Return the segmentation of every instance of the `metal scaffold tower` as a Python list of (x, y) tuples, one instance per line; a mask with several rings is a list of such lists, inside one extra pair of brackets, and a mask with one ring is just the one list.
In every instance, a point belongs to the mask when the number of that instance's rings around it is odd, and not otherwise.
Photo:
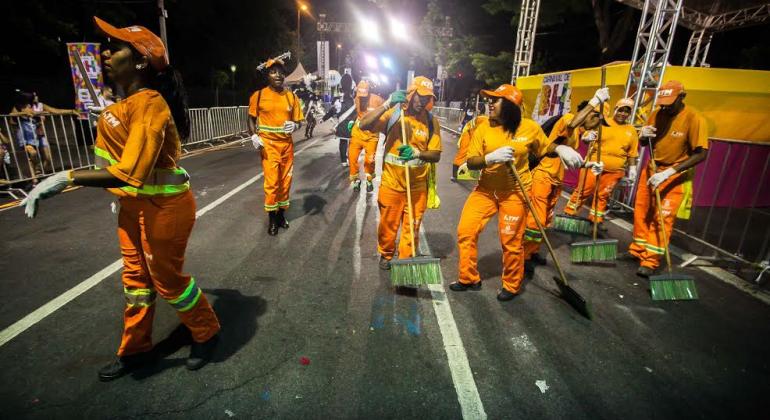
[(540, 4), (540, 0), (522, 0), (521, 10), (519, 19), (513, 65), (511, 82), (514, 83), (517, 78), (521, 76), (528, 76), (530, 72), (530, 68), (533, 56), (536, 30)]
[(693, 31), (689, 40), (687, 48), (683, 62), (683, 66), (698, 67), (708, 67), (706, 59), (714, 33), (706, 29), (698, 29), (700, 30)]
[(634, 101), (632, 112), (634, 126), (642, 126), (646, 121), (647, 117), (655, 105), (657, 91), (661, 83), (667, 66), (670, 49), (673, 40), (682, 6), (682, 0), (646, 0), (643, 7), (641, 19), (638, 30), (630, 69), (625, 88), (625, 97), (633, 97)]

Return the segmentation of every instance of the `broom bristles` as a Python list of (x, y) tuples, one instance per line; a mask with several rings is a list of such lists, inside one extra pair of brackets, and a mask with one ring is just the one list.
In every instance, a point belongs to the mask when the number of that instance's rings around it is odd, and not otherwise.
[(596, 241), (587, 241), (574, 243), (570, 245), (571, 257), (571, 262), (576, 263), (606, 261), (614, 261), (617, 257), (617, 250), (618, 240), (598, 240)]
[(694, 277), (689, 275), (679, 274), (664, 274), (649, 277), (652, 300), (694, 300), (699, 298), (696, 287)]
[(428, 257), (418, 257), (416, 258), (411, 258), (395, 260), (391, 260), (391, 265), (390, 276), (392, 285), (397, 286), (412, 285), (435, 284), (441, 284), (443, 281), (440, 265), (440, 259)]
[(592, 231), (592, 222), (587, 219), (579, 217), (567, 215), (556, 215), (554, 218), (553, 229), (559, 231), (583, 235), (590, 236)]

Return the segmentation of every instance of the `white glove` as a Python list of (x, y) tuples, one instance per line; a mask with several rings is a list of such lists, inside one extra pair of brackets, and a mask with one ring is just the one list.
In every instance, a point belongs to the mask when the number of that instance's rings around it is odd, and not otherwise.
[(587, 130), (581, 137), (582, 142), (590, 143), (597, 140), (598, 138), (598, 134), (596, 131), (592, 130)]
[(487, 154), (484, 158), (487, 165), (506, 162), (510, 161), (514, 161), (514, 152), (512, 147), (508, 146), (503, 146)]
[(636, 165), (632, 165), (628, 167), (627, 179), (628, 179), (632, 181), (635, 181), (637, 176), (637, 169)]
[(571, 148), (565, 145), (560, 145), (555, 148), (555, 152), (557, 153), (564, 164), (568, 169), (575, 169), (583, 166), (583, 160), (581, 156), (578, 152)]
[(660, 185), (673, 175), (676, 174), (676, 170), (673, 167), (657, 173), (653, 175), (648, 179), (648, 183), (653, 189), (657, 189), (659, 185)]
[(47, 178), (32, 189), (26, 198), (19, 204), (25, 207), (25, 214), (30, 218), (34, 218), (36, 214), (39, 200), (48, 198), (60, 193), (67, 187), (73, 185), (73, 181), (71, 177), (71, 171), (62, 171), (54, 174)]
[(290, 134), (295, 131), (299, 128), (299, 125), (293, 121), (285, 121), (283, 128), (285, 134)]
[(590, 161), (592, 162), (586, 162), (585, 167), (590, 169), (592, 173), (596, 176), (599, 176), (603, 171), (604, 163), (602, 162), (594, 162)]
[(609, 89), (605, 87), (606, 88), (601, 88), (597, 89), (594, 95), (590, 101), (589, 99), (589, 104), (593, 107), (597, 107), (600, 103), (608, 101), (610, 97), (609, 93)]
[(655, 137), (656, 135), (656, 131), (657, 131), (656, 127), (651, 125), (647, 125), (642, 127), (639, 134), (640, 137)]
[(259, 135), (257, 134), (252, 134), (251, 139), (252, 142), (255, 148), (255, 149), (259, 150), (260, 148), (264, 146), (263, 142)]

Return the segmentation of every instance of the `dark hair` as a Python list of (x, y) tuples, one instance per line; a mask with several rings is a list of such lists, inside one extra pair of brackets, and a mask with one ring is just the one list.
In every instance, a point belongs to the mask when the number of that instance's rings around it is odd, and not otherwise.
[(33, 97), (31, 93), (26, 92), (16, 89), (15, 94), (15, 98), (14, 105), (17, 109), (28, 105), (32, 105)]
[(584, 108), (587, 106), (588, 106), (589, 102), (588, 100), (584, 100), (578, 104), (577, 111), (579, 112)]
[(190, 121), (188, 107), (188, 101), (181, 74), (177, 70), (170, 66), (162, 71), (155, 74), (150, 81), (150, 87), (158, 91), (167, 103), (169, 107), (175, 123), (178, 132), (181, 138), (187, 138), (190, 134)]
[(521, 122), (521, 110), (519, 106), (503, 98), (500, 111), (500, 120), (504, 130), (513, 135), (515, 133)]

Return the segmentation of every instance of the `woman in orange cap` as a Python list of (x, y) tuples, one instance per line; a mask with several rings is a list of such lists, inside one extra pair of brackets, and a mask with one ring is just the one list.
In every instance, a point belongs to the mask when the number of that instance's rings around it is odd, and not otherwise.
[(195, 219), (195, 203), (186, 171), (177, 165), (181, 151), (181, 139), (189, 134), (189, 121), (185, 94), (179, 74), (170, 66), (164, 45), (160, 38), (144, 27), (134, 26), (119, 29), (95, 17), (95, 24), (112, 40), (103, 53), (105, 74), (127, 94), (125, 99), (106, 108), (99, 116), (95, 149), (97, 169), (66, 171), (55, 174), (38, 185), (24, 202), (28, 217), (35, 217), (39, 200), (52, 196), (72, 185), (106, 188), (120, 198), (118, 233), (124, 265), (122, 277), (126, 302), (122, 340), (115, 360), (99, 371), (100, 381), (113, 380), (151, 361), (152, 331), (156, 293), (173, 306), (183, 324), (190, 330), (193, 342), (186, 366), (190, 370), (199, 369), (209, 361), (218, 340), (219, 322), (212, 308), (193, 277), (182, 272), (186, 247)]
[(381, 105), (384, 101), (381, 97), (370, 91), (370, 85), (368, 81), (363, 80), (359, 82), (356, 91), (355, 102), (357, 118), (352, 127), (348, 154), (351, 185), (354, 191), (360, 191), (361, 181), (359, 174), (358, 160), (362, 149), (364, 152), (364, 169), (366, 180), (366, 192), (373, 192), (373, 185), (372, 180), (374, 176), (375, 168), (375, 163), (374, 159), (379, 138), (379, 133), (361, 129), (358, 124), (361, 118), (369, 112)]
[[(598, 223), (602, 223), (610, 194), (620, 180), (628, 172), (628, 179), (636, 179), (636, 162), (638, 155), (638, 138), (635, 128), (628, 122), (633, 104), (633, 100), (629, 98), (622, 98), (616, 102), (612, 118), (608, 121), (603, 121), (601, 144), (601, 150), (602, 162), (597, 162), (597, 150), (595, 146), (591, 155), (587, 157), (587, 161), (599, 163), (589, 168), (584, 168), (578, 176), (585, 179), (582, 192), (575, 188), (571, 197), (565, 208), (565, 213), (572, 215), (578, 214), (585, 198), (592, 196), (598, 177), (599, 187), (598, 195), (589, 212), (589, 219), (597, 219)], [(598, 139), (596, 131), (591, 130), (585, 132), (582, 136), (582, 140), (588, 144)]]
[[(418, 232), (423, 215), (427, 207), (429, 164), (440, 161), (441, 151), (440, 126), (438, 120), (429, 112), (435, 99), (432, 82), (424, 76), (416, 76), (407, 92), (395, 91), (382, 105), (367, 113), (360, 122), (360, 128), (385, 134), (385, 150), (378, 204), (380, 212), (380, 222), (378, 228), (378, 251), (380, 255), (379, 267), (384, 270), (390, 270), (390, 262), (395, 253), (397, 232), (401, 226), (398, 255), (400, 259), (411, 257), (413, 247), (418, 248), (418, 237), (413, 238), (408, 227), (409, 220), (407, 206), (406, 170), (409, 170), (411, 199), (414, 213), (414, 232)], [(404, 123), (407, 139), (403, 139), (398, 118), (403, 114)]]
[[(481, 290), (481, 281), (477, 266), (478, 237), (491, 217), (498, 212), (499, 235), (503, 251), (502, 288), (496, 298), (501, 301), (511, 300), (519, 293), (524, 273), (524, 257), (522, 244), (527, 215), (527, 208), (522, 194), (528, 194), (532, 179), (528, 164), (528, 154), (541, 157), (548, 153), (567, 154), (566, 146), (549, 143), (548, 138), (536, 122), (521, 115), (522, 93), (514, 86), (505, 83), (493, 91), (484, 89), (481, 94), (490, 100), (488, 121), (480, 123), (475, 130), (468, 149), (467, 165), (470, 170), (482, 170), (478, 186), (471, 193), (465, 203), (458, 226), (459, 270), (459, 280), (449, 285), (452, 291)], [(518, 173), (526, 191), (522, 191), (511, 171), (513, 167)]]

